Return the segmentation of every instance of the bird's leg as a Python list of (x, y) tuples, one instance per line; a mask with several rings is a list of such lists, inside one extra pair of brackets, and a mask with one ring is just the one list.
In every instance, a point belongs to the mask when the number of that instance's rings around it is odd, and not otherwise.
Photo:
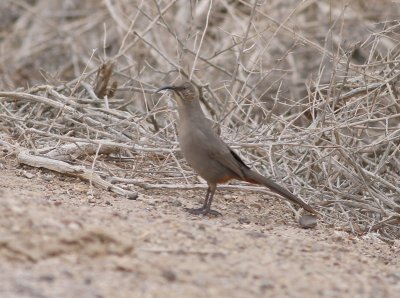
[(195, 208), (189, 209), (188, 210), (190, 213), (198, 215), (200, 214), (204, 214), (206, 209), (207, 209), (208, 203), (210, 192), (210, 187), (208, 187), (205, 199), (204, 200), (203, 206), (199, 208)]
[(211, 209), (211, 206), (213, 198), (215, 192), (217, 187), (216, 184), (212, 184), (214, 185), (209, 185), (209, 194), (208, 198), (207, 205), (205, 208), (205, 214), (210, 214), (216, 216), (220, 216), (223, 215), (219, 212), (215, 210)]
[(211, 207), (212, 200), (216, 189), (216, 185), (209, 185), (204, 202), (202, 207), (198, 208), (189, 209), (189, 211), (190, 213), (198, 215), (201, 214), (205, 215), (210, 214), (215, 216), (219, 216), (222, 215), (221, 213), (215, 210), (212, 210)]

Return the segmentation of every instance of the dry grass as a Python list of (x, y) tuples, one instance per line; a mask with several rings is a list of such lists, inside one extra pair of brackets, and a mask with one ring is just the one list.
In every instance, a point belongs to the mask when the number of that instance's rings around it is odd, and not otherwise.
[[(122, 186), (127, 182), (146, 187), (196, 182), (190, 170), (179, 155), (173, 114), (168, 111), (170, 100), (152, 92), (155, 88), (181, 77), (189, 78), (203, 89), (204, 111), (221, 127), (224, 139), (241, 154), (249, 164), (291, 189), (322, 212), (325, 221), (355, 233), (378, 232), (382, 239), (400, 238), (400, 108), (397, 83), (399, 74), (399, 5), (390, 1), (353, 1), (351, 5), (333, 4), (329, 1), (257, 1), (189, 1), (144, 1), (134, 0), (76, 1), (48, 0), (26, 1), (5, 0), (0, 4), (3, 15), (0, 39), (0, 88), (7, 91), (0, 92), (0, 132), (13, 137), (13, 142), (0, 141), (11, 155), (30, 149), (34, 154), (57, 158), (92, 169), (102, 177)], [(82, 145), (89, 143), (95, 146), (89, 150)], [(69, 153), (66, 148), (75, 144)]]

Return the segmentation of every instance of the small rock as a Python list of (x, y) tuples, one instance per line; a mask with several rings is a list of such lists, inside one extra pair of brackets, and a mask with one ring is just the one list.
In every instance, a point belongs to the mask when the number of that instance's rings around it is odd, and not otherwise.
[(301, 215), (298, 221), (300, 226), (303, 228), (312, 228), (316, 227), (317, 223), (317, 218), (315, 215), (307, 214), (303, 214), (305, 215)]
[(182, 205), (182, 203), (178, 200), (173, 200), (171, 203), (172, 206), (177, 207), (181, 207)]
[(42, 179), (49, 182), (53, 180), (54, 179), (54, 175), (50, 174), (44, 174), (43, 176), (42, 174)]
[(269, 290), (272, 290), (274, 288), (274, 284), (272, 282), (268, 281), (264, 281), (260, 286), (260, 288), (259, 286), (261, 292), (264, 293)]
[(68, 223), (67, 227), (72, 230), (76, 230), (74, 231), (80, 230), (81, 226), (77, 223), (75, 222), (72, 222)]
[(23, 171), (22, 174), (22, 176), (28, 179), (31, 179), (35, 177), (36, 175), (32, 173), (25, 171)]
[(163, 270), (162, 275), (167, 281), (172, 282), (176, 280), (177, 278), (176, 274), (173, 271), (169, 270)]
[(396, 272), (394, 272), (387, 274), (387, 278), (392, 281), (393, 281), (394, 284), (396, 284), (400, 282), (400, 271)]
[(242, 218), (238, 218), (238, 222), (242, 224), (250, 224), (251, 222), (251, 220), (249, 218), (245, 217), (240, 217)]
[(230, 201), (232, 201), (236, 198), (234, 196), (229, 194), (225, 194), (223, 197), (224, 199)]
[(138, 193), (134, 192), (130, 192), (129, 194), (128, 192), (127, 199), (130, 200), (136, 200), (138, 197)]
[(255, 231), (251, 231), (246, 234), (253, 238), (265, 238), (266, 236), (265, 234), (260, 232)]
[(46, 275), (41, 275), (39, 278), (40, 281), (51, 282), (52, 282), (56, 279), (55, 278), (53, 275), (49, 274), (44, 274)]

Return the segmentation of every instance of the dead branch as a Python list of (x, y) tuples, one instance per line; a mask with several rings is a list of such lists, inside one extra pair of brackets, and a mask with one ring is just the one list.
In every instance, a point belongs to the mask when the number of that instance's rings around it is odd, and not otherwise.
[(104, 189), (126, 197), (130, 199), (136, 199), (138, 196), (137, 192), (129, 191), (125, 190), (106, 181), (102, 179), (99, 175), (95, 173), (91, 170), (89, 170), (84, 167), (71, 165), (63, 161), (57, 160), (42, 156), (36, 156), (29, 154), (29, 151), (23, 149), (17, 156), (19, 163), (27, 165), (34, 167), (43, 168), (63, 174), (71, 176), (77, 177), (84, 180), (89, 181), (94, 185)]

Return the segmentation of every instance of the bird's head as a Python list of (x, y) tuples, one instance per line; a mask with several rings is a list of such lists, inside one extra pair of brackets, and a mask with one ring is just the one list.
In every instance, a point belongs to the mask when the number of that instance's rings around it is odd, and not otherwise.
[(171, 85), (162, 87), (155, 91), (156, 93), (165, 90), (170, 90), (174, 91), (175, 97), (176, 102), (177, 100), (178, 105), (181, 104), (186, 104), (194, 101), (199, 99), (199, 92), (197, 88), (193, 84), (188, 81), (184, 81), (175, 85)]

